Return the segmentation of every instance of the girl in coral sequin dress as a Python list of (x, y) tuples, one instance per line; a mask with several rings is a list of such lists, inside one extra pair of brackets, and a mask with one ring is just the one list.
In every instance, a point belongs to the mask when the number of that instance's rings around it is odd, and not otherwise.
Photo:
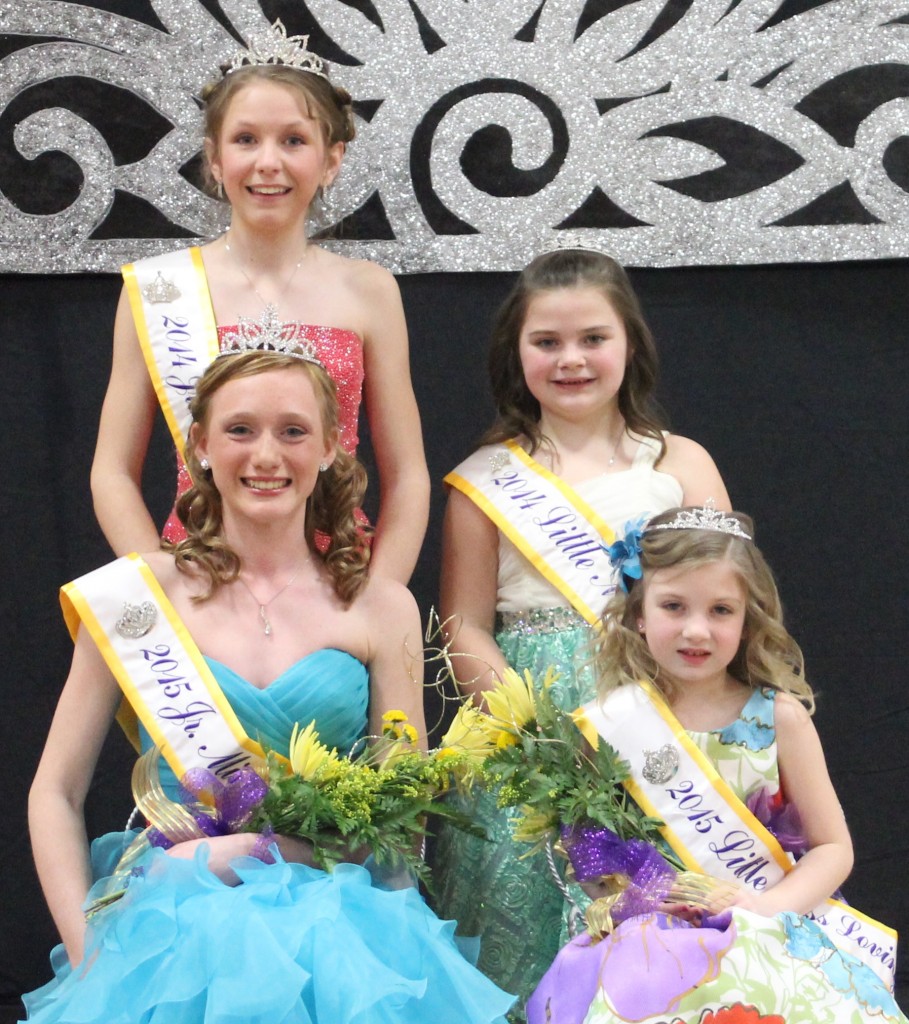
[[(178, 450), (179, 492), (190, 485), (181, 454), (185, 443), (187, 403), (196, 380), (231, 331), (259, 332), (264, 340), (296, 339), (313, 345), (338, 386), (344, 448), (354, 453), (362, 387), (379, 475), (380, 498), (371, 571), (406, 581), (415, 565), (428, 517), (428, 483), (417, 407), (411, 383), (406, 329), (399, 291), (392, 276), (376, 264), (335, 255), (307, 239), (306, 228), (312, 206), (339, 173), (346, 146), (355, 136), (350, 95), (330, 82), (322, 62), (299, 43), (291, 54), (276, 27), (262, 45), (283, 55), (276, 63), (254, 63), (243, 50), (223, 76), (204, 90), (205, 170), (212, 189), (231, 206), (230, 228), (223, 236), (204, 246), (143, 261), (124, 268), (125, 285), (116, 317), (112, 371), (102, 413), (91, 479), (95, 510), (104, 533), (117, 554), (154, 547), (158, 534), (141, 495), (141, 473), (158, 399)], [(171, 516), (164, 537), (174, 542), (183, 534), (179, 523)]]

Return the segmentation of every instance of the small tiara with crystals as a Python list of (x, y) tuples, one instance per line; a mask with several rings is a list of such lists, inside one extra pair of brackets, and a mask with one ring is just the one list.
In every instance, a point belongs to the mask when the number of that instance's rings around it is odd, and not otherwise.
[(308, 49), (308, 35), (299, 35), (289, 36), (283, 23), (279, 18), (269, 28), (250, 36), (248, 48), (238, 51), (228, 62), (223, 74), (228, 75), (244, 67), (263, 65), (277, 65), (289, 67), (327, 79), (328, 77), (323, 59)]
[(254, 352), (272, 352), (315, 364), (324, 369), (324, 364), (318, 355), (313, 343), (298, 336), (299, 323), (284, 323), (279, 319), (277, 307), (268, 303), (258, 321), (239, 316), (236, 330), (225, 333), (222, 339), (218, 358)]
[(564, 251), (578, 251), (590, 253), (609, 258), (618, 264), (620, 261), (610, 252), (593, 244), (573, 239), (565, 235), (559, 234), (554, 237), (542, 251), (541, 256)]
[(714, 499), (707, 499), (703, 507), (680, 509), (672, 521), (647, 527), (647, 533), (651, 530), (684, 530), (691, 529), (725, 533), (749, 541), (753, 538), (744, 531), (740, 522), (735, 517), (727, 515), (715, 508)]

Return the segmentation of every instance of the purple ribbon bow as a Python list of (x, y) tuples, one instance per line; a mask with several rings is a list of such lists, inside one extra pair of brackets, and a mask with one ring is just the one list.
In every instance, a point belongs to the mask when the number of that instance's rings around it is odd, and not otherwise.
[(605, 875), (625, 875), (629, 880), (629, 885), (613, 909), (612, 915), (615, 923), (656, 909), (670, 891), (676, 874), (653, 846), (639, 839), (624, 840), (606, 826), (591, 824), (562, 829), (562, 840), (579, 882), (591, 881)]
[[(255, 809), (267, 793), (269, 787), (252, 768), (245, 767), (235, 771), (225, 783), (207, 769), (191, 769), (182, 778), (180, 786), (180, 799), (188, 807), (199, 828), (206, 836), (213, 837), (238, 833), (250, 819)], [(158, 829), (151, 829), (149, 836), (149, 844), (166, 849), (174, 844)]]

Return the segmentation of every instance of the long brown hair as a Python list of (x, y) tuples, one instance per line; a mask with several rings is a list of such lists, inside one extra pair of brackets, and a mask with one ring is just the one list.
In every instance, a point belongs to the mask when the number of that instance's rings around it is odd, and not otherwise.
[(618, 394), (618, 406), (629, 433), (654, 439), (660, 446), (660, 459), (666, 453), (662, 432), (666, 420), (654, 397), (658, 374), (658, 359), (653, 337), (626, 272), (618, 262), (606, 254), (580, 249), (565, 249), (543, 254), (535, 258), (521, 273), (497, 314), (493, 327), (488, 362), (491, 387), (498, 419), (479, 443), (494, 444), (522, 434), (531, 442), (531, 454), (544, 442), (540, 427), (541, 408), (525, 381), (519, 353), (519, 339), (530, 301), (540, 292), (577, 288), (595, 288), (607, 299), (623, 322), (628, 340), (628, 362)]
[[(337, 596), (349, 603), (366, 583), (369, 559), (367, 536), (355, 517), (367, 485), (366, 472), (358, 461), (338, 447), (333, 462), (324, 472), (320, 472), (308, 504), (305, 529), (306, 543), (325, 564)], [(199, 599), (209, 599), (219, 586), (237, 579), (241, 561), (223, 537), (222, 500), (209, 472), (201, 467), (192, 438), (187, 448), (187, 465), (194, 485), (179, 498), (176, 511), (188, 535), (172, 548), (179, 571), (203, 576), (208, 586)], [(307, 375), (314, 389), (325, 437), (338, 436), (338, 408), (334, 383), (322, 367), (283, 353), (256, 351), (217, 358), (199, 380), (191, 406), (194, 424), (207, 425), (212, 398), (229, 381), (292, 367)], [(327, 547), (323, 552), (316, 543), (317, 533), (327, 537)]]
[[(672, 522), (681, 509), (671, 509), (651, 519), (640, 540), (642, 577), (634, 582), (627, 595), (620, 590), (608, 604), (603, 616), (603, 630), (597, 644), (596, 658), (601, 696), (618, 686), (648, 678), (668, 697), (672, 698), (672, 684), (661, 671), (637, 626), (649, 577), (659, 569), (695, 569), (711, 563), (726, 562), (738, 576), (746, 596), (745, 616), (740, 646), (727, 671), (737, 680), (752, 688), (767, 687), (794, 695), (812, 712), (815, 705), (813, 691), (804, 676), (804, 660), (800, 647), (784, 626), (781, 601), (771, 569), (753, 541), (715, 530), (697, 529), (653, 529), (656, 525)], [(753, 523), (746, 514), (735, 512), (726, 514), (738, 520), (747, 535), (754, 537)]]

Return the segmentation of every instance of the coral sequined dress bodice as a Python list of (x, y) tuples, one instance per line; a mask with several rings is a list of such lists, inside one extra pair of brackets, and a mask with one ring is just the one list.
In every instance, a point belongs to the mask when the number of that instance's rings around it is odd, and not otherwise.
[[(318, 356), (335, 385), (339, 409), (340, 445), (348, 454), (355, 455), (358, 443), (358, 422), (364, 376), (363, 347), (362, 339), (353, 331), (335, 327), (294, 323), (287, 323), (286, 328), (295, 328), (296, 338), (314, 347)], [(183, 526), (172, 510), (162, 534), (164, 540), (174, 543), (186, 537)], [(177, 453), (177, 499), (190, 487), (191, 480), (185, 464)], [(237, 325), (219, 325), (218, 330), (219, 343), (223, 343), (226, 334), (237, 331)]]

